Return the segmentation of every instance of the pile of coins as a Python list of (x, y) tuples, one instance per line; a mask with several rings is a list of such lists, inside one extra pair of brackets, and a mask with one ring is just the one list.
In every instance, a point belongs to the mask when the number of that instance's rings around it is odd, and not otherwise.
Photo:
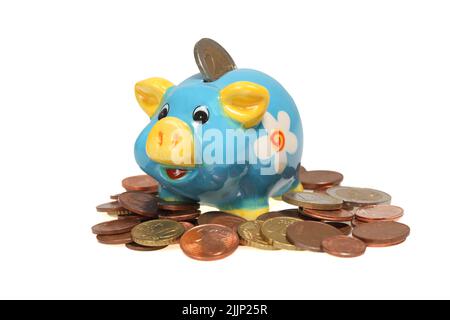
[(101, 244), (124, 244), (129, 249), (139, 251), (150, 251), (159, 250), (171, 245), (178, 245), (185, 254), (193, 259), (206, 261), (222, 259), (232, 254), (241, 245), (266, 250), (286, 250), (324, 252), (339, 257), (356, 257), (365, 253), (367, 247), (385, 247), (399, 244), (405, 241), (410, 232), (409, 227), (396, 221), (403, 216), (403, 209), (390, 204), (391, 196), (384, 192), (373, 189), (340, 186), (344, 176), (338, 172), (323, 170), (308, 171), (302, 167), (300, 178), (305, 190), (304, 192), (287, 192), (281, 198), (296, 208), (264, 213), (253, 222), (222, 211), (212, 211), (201, 213), (199, 203), (195, 202), (167, 202), (158, 198), (158, 183), (152, 177), (145, 175), (126, 178), (122, 182), (125, 192), (111, 197), (114, 201), (97, 206), (97, 211), (105, 212), (117, 219), (95, 225), (92, 230)]
[[(194, 224), (187, 221), (194, 221), (200, 216), (199, 204), (195, 202), (184, 203), (178, 202), (167, 202), (163, 201), (158, 198), (158, 190), (159, 186), (158, 182), (151, 177), (146, 175), (140, 175), (126, 178), (121, 182), (126, 191), (122, 193), (111, 196), (113, 201), (97, 206), (97, 211), (106, 213), (116, 218), (116, 220), (109, 221), (98, 224), (92, 227), (92, 232), (97, 235), (97, 239), (100, 243), (107, 244), (125, 244), (129, 249), (141, 251), (150, 251), (163, 248), (169, 244), (163, 245), (163, 243), (168, 242), (161, 238), (161, 245), (157, 246), (140, 245), (140, 241), (135, 237), (137, 241), (133, 240), (132, 231), (135, 227), (135, 235), (141, 230), (137, 227), (147, 221), (169, 221), (164, 223), (170, 227), (175, 224), (176, 226), (180, 225), (184, 227), (183, 231), (188, 229), (194, 227)], [(149, 242), (143, 241), (147, 245)]]

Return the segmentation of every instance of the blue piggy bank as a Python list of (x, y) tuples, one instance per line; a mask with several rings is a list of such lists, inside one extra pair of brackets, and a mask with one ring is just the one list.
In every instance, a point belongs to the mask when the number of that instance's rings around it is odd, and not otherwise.
[(302, 191), (302, 187), (298, 179), (303, 143), (302, 126), (298, 110), (293, 100), (286, 90), (273, 78), (259, 71), (232, 67), (214, 80), (205, 80), (204, 74), (197, 74), (176, 85), (162, 78), (151, 78), (138, 82), (135, 87), (136, 97), (140, 105), (150, 118), (150, 122), (142, 131), (135, 144), (135, 158), (141, 169), (160, 182), (160, 198), (167, 201), (196, 201), (216, 207), (220, 210), (238, 215), (250, 220), (256, 219), (260, 214), (269, 211), (268, 197), (278, 197), (290, 190)]

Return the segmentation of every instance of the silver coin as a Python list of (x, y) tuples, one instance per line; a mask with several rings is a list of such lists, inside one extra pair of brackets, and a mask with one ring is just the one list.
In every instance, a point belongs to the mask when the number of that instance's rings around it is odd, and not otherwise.
[(342, 200), (344, 203), (345, 207), (354, 207), (370, 205), (386, 204), (390, 204), (391, 200), (391, 196), (385, 192), (373, 189), (367, 188), (345, 187), (341, 186), (337, 186), (331, 188), (326, 191), (327, 194), (334, 198)]
[(194, 54), (195, 60), (204, 80), (207, 82), (211, 82), (216, 80), (226, 73), (237, 68), (233, 60), (227, 51), (219, 44), (212, 39), (204, 38), (197, 42), (194, 48)]
[(343, 201), (335, 198), (323, 193), (305, 192), (288, 192), (281, 197), (285, 202), (304, 208), (320, 210), (334, 210), (342, 208)]

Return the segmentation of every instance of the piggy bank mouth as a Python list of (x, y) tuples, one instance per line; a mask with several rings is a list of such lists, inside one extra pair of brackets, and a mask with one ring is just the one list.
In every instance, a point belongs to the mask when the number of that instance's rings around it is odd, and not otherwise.
[(166, 168), (165, 170), (167, 177), (168, 177), (173, 180), (177, 180), (182, 178), (187, 175), (189, 171), (185, 169), (173, 168)]
[(174, 183), (181, 183), (189, 181), (195, 177), (196, 175), (196, 170), (185, 168), (187, 167), (171, 167), (173, 166), (168, 167), (163, 165), (160, 165), (160, 171), (161, 175), (164, 179), (165, 180), (173, 184)]

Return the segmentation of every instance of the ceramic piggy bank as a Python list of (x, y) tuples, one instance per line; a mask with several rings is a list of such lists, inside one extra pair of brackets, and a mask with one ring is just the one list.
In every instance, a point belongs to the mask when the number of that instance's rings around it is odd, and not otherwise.
[(276, 80), (259, 71), (247, 69), (237, 69), (228, 53), (212, 39), (202, 39), (195, 45), (194, 54), (201, 73), (191, 76), (176, 86), (163, 78), (151, 78), (138, 82), (135, 87), (136, 97), (140, 105), (150, 118), (150, 122), (140, 134), (135, 144), (135, 157), (142, 170), (159, 181), (160, 185), (159, 197), (168, 201), (195, 201), (216, 207), (220, 210), (238, 215), (250, 220), (269, 210), (268, 197), (278, 197), (289, 190), (302, 190), (298, 179), (302, 150), (302, 126), (298, 110), (291, 96)]

